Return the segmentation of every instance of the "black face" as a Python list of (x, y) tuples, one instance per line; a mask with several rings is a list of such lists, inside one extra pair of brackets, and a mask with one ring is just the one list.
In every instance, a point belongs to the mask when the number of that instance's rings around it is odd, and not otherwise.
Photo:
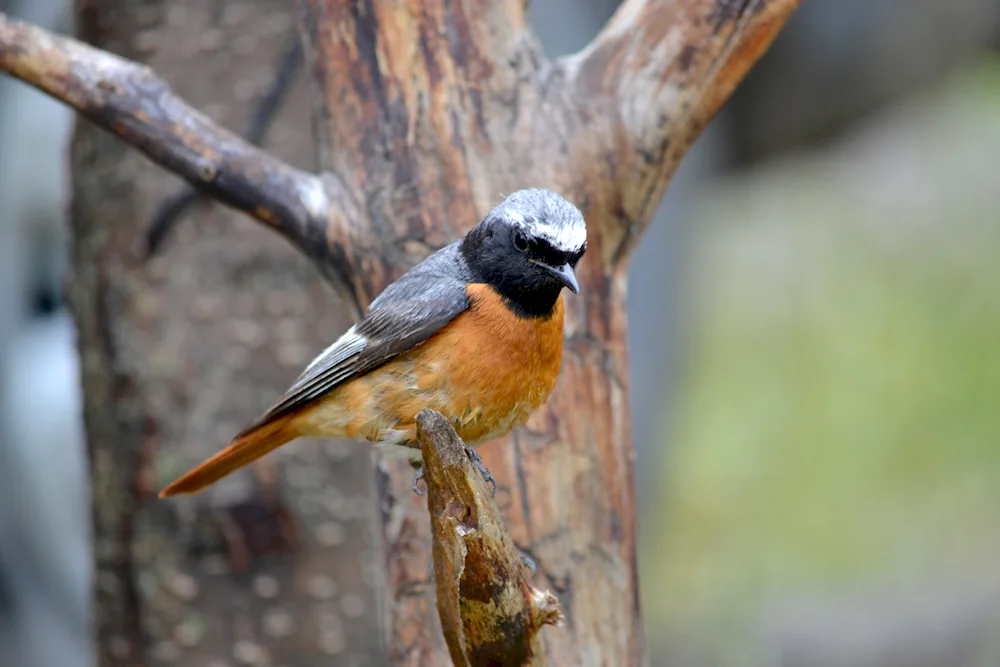
[(579, 290), (573, 270), (586, 250), (586, 244), (570, 252), (555, 247), (545, 237), (532, 235), (531, 224), (513, 224), (503, 218), (482, 224), (471, 230), (462, 243), (462, 252), (477, 279), (492, 286), (506, 298), (517, 314), (528, 317), (545, 317), (550, 315), (562, 289), (567, 287), (575, 292)]

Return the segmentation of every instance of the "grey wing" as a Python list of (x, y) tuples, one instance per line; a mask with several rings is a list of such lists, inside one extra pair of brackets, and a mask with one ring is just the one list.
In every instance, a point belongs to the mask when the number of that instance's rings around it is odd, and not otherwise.
[(316, 358), (267, 413), (239, 435), (244, 435), (277, 418), (307, 405), (346, 381), (372, 370), (428, 339), (468, 307), (465, 272), (450, 270), (446, 273), (438, 271), (441, 267), (432, 262), (440, 250), (390, 286), (373, 302), (369, 313)]

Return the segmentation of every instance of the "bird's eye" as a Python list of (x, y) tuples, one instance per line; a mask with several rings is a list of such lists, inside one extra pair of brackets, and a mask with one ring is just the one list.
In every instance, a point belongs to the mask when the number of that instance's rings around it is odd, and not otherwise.
[(513, 243), (515, 248), (520, 251), (523, 252), (528, 250), (528, 241), (525, 235), (522, 231), (518, 230), (514, 232), (513, 239)]

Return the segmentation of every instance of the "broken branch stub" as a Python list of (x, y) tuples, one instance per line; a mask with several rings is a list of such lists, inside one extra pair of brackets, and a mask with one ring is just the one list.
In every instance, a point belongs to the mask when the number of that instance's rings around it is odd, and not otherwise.
[(432, 547), (438, 611), (447, 645), (455, 665), (474, 667), (481, 665), (545, 665), (543, 646), (538, 634), (543, 625), (562, 625), (562, 614), (557, 601), (551, 593), (533, 588), (487, 482), (468, 456), (466, 446), (449, 423), (440, 413), (425, 409), (417, 417), (418, 437), (424, 461), (424, 471), (432, 533)]

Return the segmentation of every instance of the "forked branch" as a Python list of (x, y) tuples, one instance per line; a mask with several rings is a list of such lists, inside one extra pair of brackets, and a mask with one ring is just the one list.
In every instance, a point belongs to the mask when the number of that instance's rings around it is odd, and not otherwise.
[[(661, 196), (686, 151), (771, 42), (801, 0), (626, 0), (602, 31), (582, 52), (558, 61), (548, 82), (563, 82), (586, 115), (605, 125), (604, 157), (620, 187), (623, 230), (617, 230), (615, 258), (626, 258), (648, 223)], [(148, 68), (10, 18), (0, 13), (0, 68), (71, 106), (98, 125), (107, 129), (207, 195), (251, 215), (280, 232), (313, 259), (334, 285), (353, 287), (342, 245), (352, 236), (349, 220), (358, 218), (347, 187), (331, 175), (317, 176), (295, 169), (222, 128), (175, 96), (167, 85)], [(329, 165), (369, 159), (363, 152), (325, 160)], [(306, 2), (301, 5), (313, 19), (325, 2)], [(344, 142), (320, 141), (325, 151)], [(508, 21), (521, 26), (523, 17), (517, 12)], [(342, 130), (355, 138), (357, 127)], [(316, 42), (306, 26), (307, 43)], [(327, 123), (318, 123), (322, 137)], [(417, 117), (428, 111), (409, 110)], [(358, 172), (342, 168), (337, 174)], [(489, 2), (490, 12), (501, 11)], [(402, 152), (393, 159), (405, 162)]]
[(662, 194), (685, 153), (760, 56), (766, 51), (800, 0), (625, 0), (605, 27), (583, 51), (561, 60), (557, 66), (563, 69), (576, 97), (585, 105), (611, 105), (604, 116), (611, 120), (612, 157), (623, 194), (624, 220), (634, 221), (626, 232), (627, 241), (618, 254), (625, 258), (651, 218)]
[(557, 600), (549, 592), (537, 590), (530, 585), (519, 555), (491, 492), (481, 473), (470, 461), (465, 445), (447, 420), (437, 412), (425, 409), (417, 417), (418, 435), (424, 460), (429, 510), (432, 527), (433, 560), (437, 590), (437, 606), (446, 641), (454, 664), (459, 667), (485, 665), (544, 665), (544, 657), (538, 632), (545, 624), (558, 625), (563, 621)]

